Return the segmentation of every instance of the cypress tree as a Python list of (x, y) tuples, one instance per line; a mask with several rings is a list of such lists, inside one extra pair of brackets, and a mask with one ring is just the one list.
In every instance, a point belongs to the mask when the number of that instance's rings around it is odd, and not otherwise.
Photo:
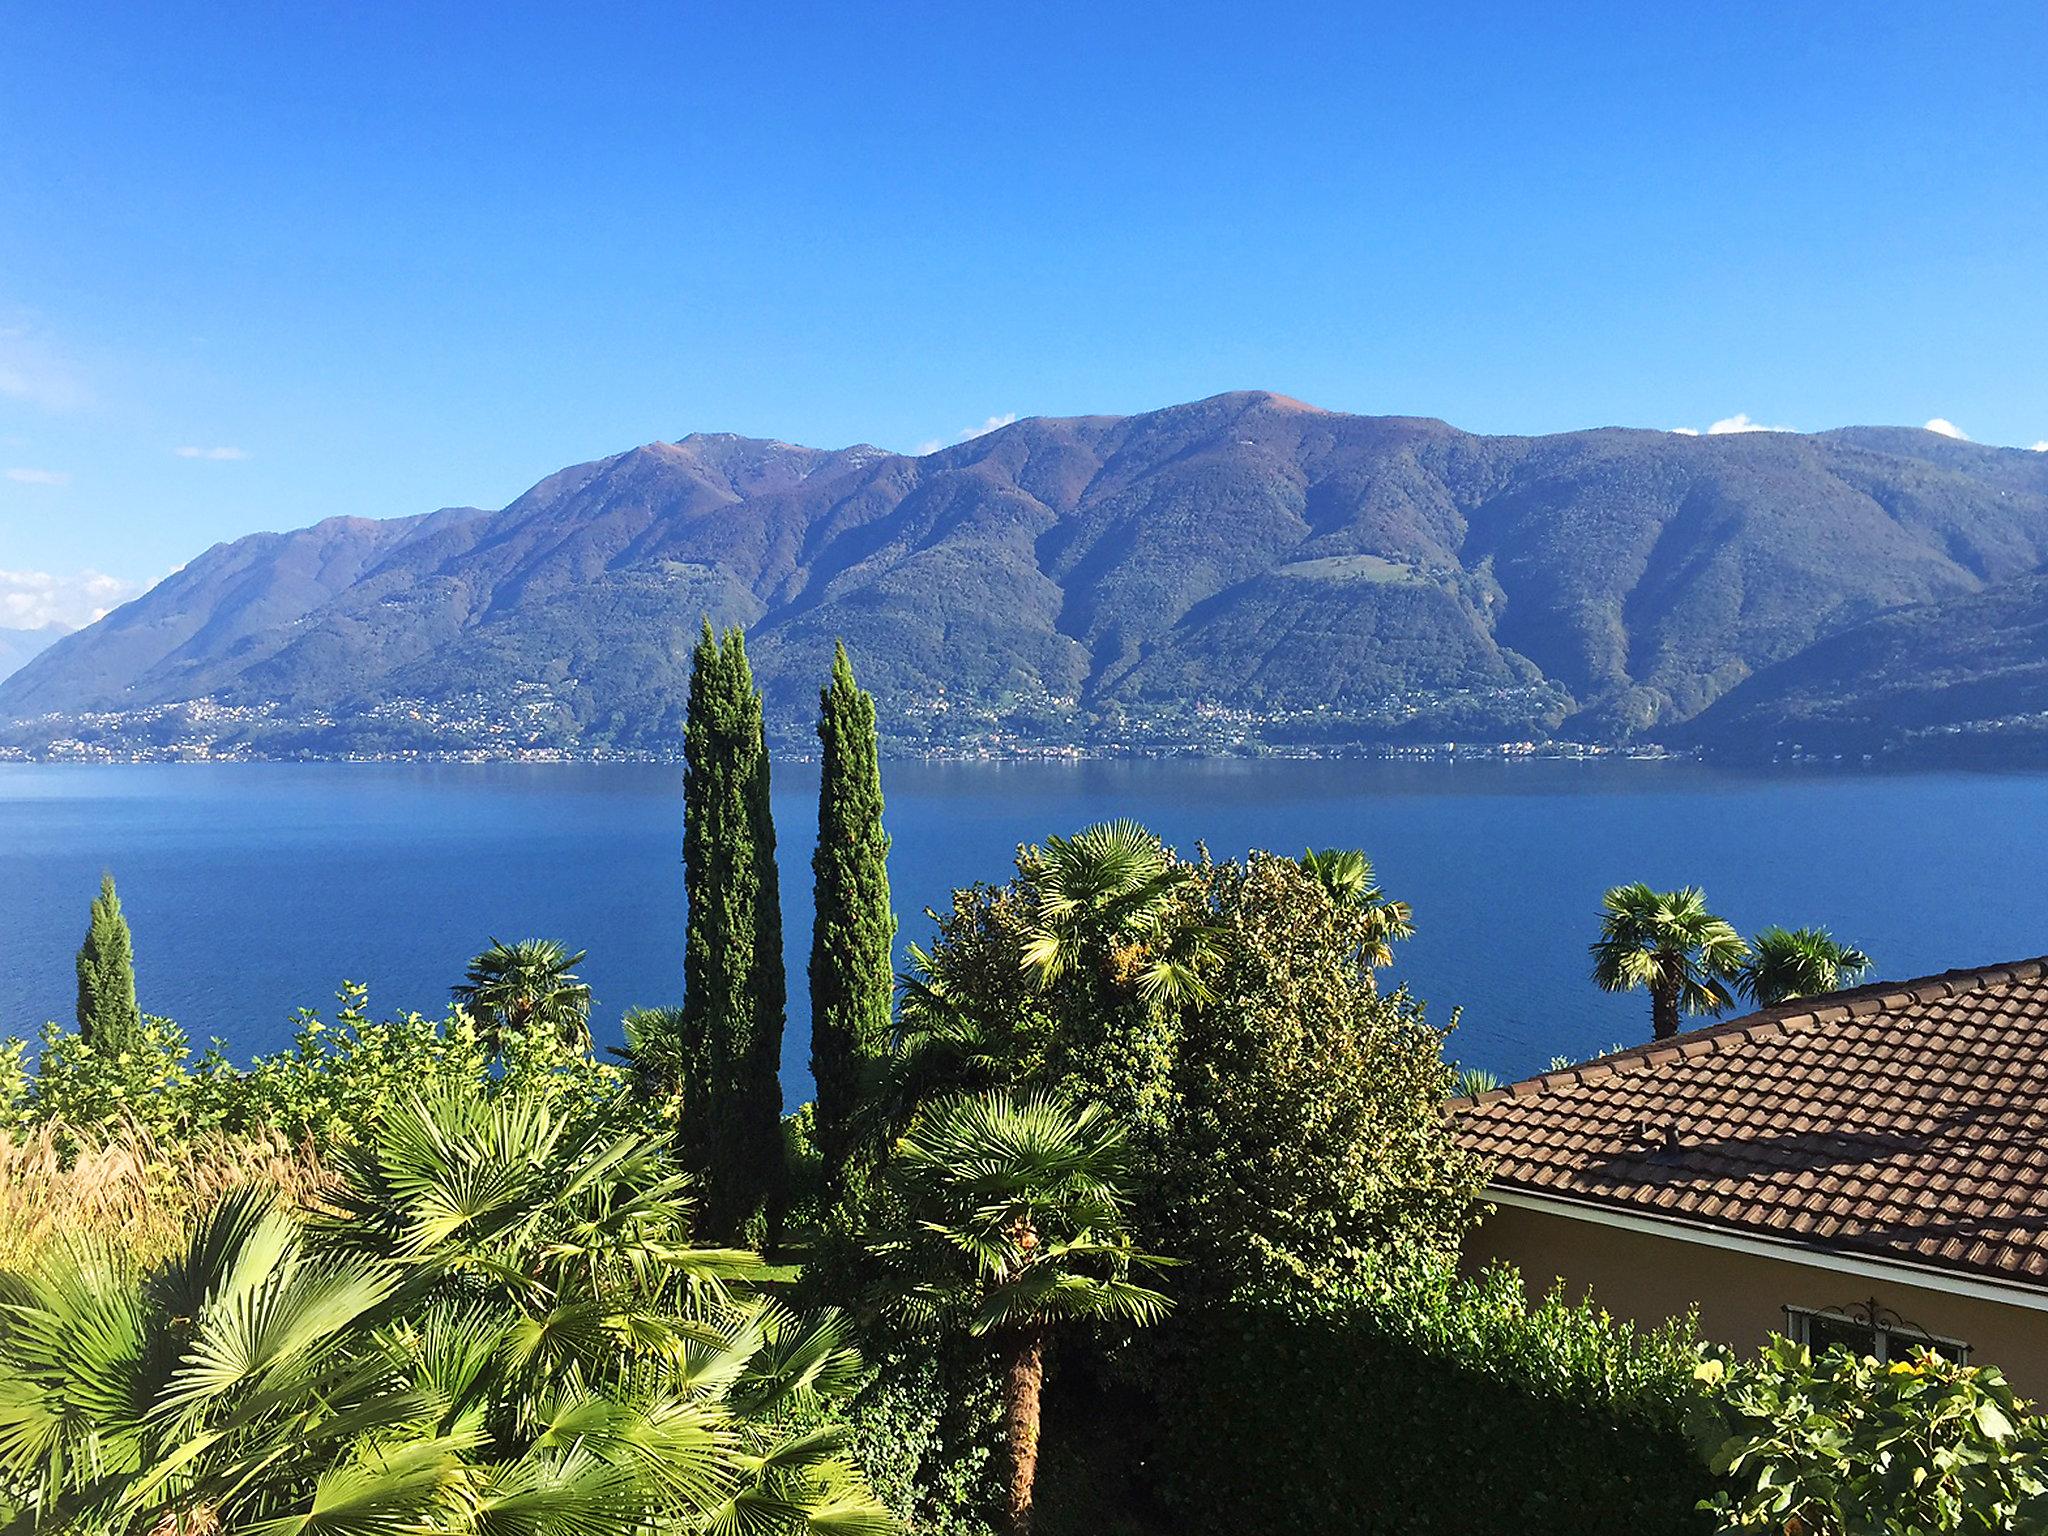
[(779, 1068), (786, 999), (779, 892), (762, 706), (737, 628), (717, 637), (707, 620), (695, 652), (685, 731), (685, 882), (688, 907), (684, 1003), (677, 1020), (681, 1037), (674, 1052), (681, 1102), (680, 1151), (705, 1182), (703, 1224), (714, 1241), (762, 1235), (780, 1214), (783, 1177)]
[(811, 1005), (811, 1067), (816, 1086), (816, 1134), (830, 1188), (843, 1188), (855, 1149), (853, 1121), (867, 1067), (885, 1051), (892, 1024), (894, 916), (890, 900), (875, 708), (872, 696), (859, 688), (843, 643), (836, 648), (829, 684), (821, 690), (818, 733), (822, 748), (818, 839), (814, 860), (815, 924), (809, 970)]
[(100, 894), (92, 903), (88, 932), (76, 958), (77, 990), (76, 1019), (81, 1038), (95, 1050), (111, 1056), (138, 1045), (141, 1033), (141, 1018), (136, 997), (131, 936), (111, 874), (104, 874)]

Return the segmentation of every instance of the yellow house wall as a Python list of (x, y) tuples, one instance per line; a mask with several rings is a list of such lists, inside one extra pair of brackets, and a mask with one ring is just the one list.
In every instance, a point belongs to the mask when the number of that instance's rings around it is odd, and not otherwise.
[(1997, 1364), (2023, 1395), (2048, 1398), (2048, 1312), (1831, 1270), (1822, 1258), (1811, 1264), (1730, 1251), (1694, 1242), (1620, 1229), (1558, 1214), (1499, 1206), (1466, 1242), (1468, 1268), (1501, 1259), (1516, 1265), (1530, 1291), (1539, 1294), (1560, 1278), (1574, 1297), (1590, 1288), (1596, 1301), (1618, 1317), (1651, 1324), (1697, 1308), (1704, 1336), (1747, 1349), (1785, 1327), (1784, 1306), (1821, 1310), (1872, 1301), (1925, 1332), (1968, 1343), (1973, 1364)]

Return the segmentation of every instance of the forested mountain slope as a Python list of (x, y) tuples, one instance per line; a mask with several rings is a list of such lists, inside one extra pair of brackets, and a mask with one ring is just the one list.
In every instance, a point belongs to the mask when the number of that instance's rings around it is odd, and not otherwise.
[(1761, 759), (1802, 755), (1918, 762), (2034, 762), (2048, 760), (2048, 573), (2035, 573), (1977, 593), (1887, 613), (1820, 642), (1759, 675), (1676, 733), (1682, 742), (1705, 744), (1725, 756)]
[(1193, 742), (1664, 738), (1757, 672), (1887, 610), (1973, 594), (2048, 563), (2048, 457), (1889, 429), (1704, 437), (1612, 428), (1537, 438), (1478, 437), (1431, 419), (1334, 415), (1270, 393), (1237, 393), (1137, 416), (1026, 420), (927, 457), (699, 434), (559, 471), (498, 513), (459, 509), (385, 523), (347, 518), (218, 546), (138, 600), (52, 648), (0, 687), (11, 740), (32, 747), (61, 735), (132, 745), (182, 740), (279, 752), (540, 747), (674, 750), (691, 648), (702, 618), (744, 625), (778, 735), (803, 740), (834, 636), (844, 636), (899, 744)]

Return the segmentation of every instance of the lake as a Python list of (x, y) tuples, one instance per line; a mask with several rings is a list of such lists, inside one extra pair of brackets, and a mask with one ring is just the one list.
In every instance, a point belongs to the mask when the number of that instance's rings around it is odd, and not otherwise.
[[(1419, 930), (1392, 970), (1444, 1019), (1463, 1008), (1451, 1055), (1514, 1076), (1648, 1035), (1646, 999), (1601, 994), (1584, 974), (1602, 890), (1625, 879), (1697, 884), (1746, 933), (1771, 922), (1824, 924), (1873, 953), (1881, 975), (1895, 977), (2048, 953), (2048, 776), (1725, 771), (1683, 762), (1680, 761), (893, 763), (885, 771), (894, 889), (906, 939), (921, 939), (953, 885), (1006, 877), (1017, 843), (1118, 815), (1136, 817), (1185, 850), (1201, 839), (1220, 857), (1254, 847), (1361, 846), (1374, 858), (1384, 887), (1413, 904)], [(286, 1041), (294, 1007), (327, 1006), (343, 978), (368, 982), (374, 1009), (440, 1012), (468, 957), (491, 938), (553, 937), (587, 949), (600, 1040), (615, 1041), (624, 1007), (679, 1001), (681, 977), (680, 769), (647, 765), (12, 765), (0, 765), (0, 1032), (26, 1034), (73, 1011), (73, 957), (102, 868), (114, 871), (134, 930), (142, 1006), (179, 1019), (198, 1043), (219, 1035), (237, 1060)], [(782, 846), (791, 1002), (783, 1081), (792, 1103), (808, 1095), (805, 986), (816, 768), (778, 765), (774, 808)]]

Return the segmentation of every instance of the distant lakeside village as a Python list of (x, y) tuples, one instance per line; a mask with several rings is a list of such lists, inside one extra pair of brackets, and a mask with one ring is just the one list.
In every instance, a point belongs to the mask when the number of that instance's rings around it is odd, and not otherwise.
[[(449, 702), (397, 698), (343, 718), (322, 711), (289, 717), (276, 704), (238, 705), (212, 700), (21, 721), (0, 744), (0, 762), (195, 763), (314, 761), (478, 763), (674, 762), (682, 759), (681, 740), (662, 747), (586, 739), (566, 723), (552, 698), (503, 701), (480, 696)], [(1424, 713), (1416, 701), (1395, 700), (1369, 720), (1330, 709), (1254, 712), (1200, 704), (1154, 715), (1124, 714), (1111, 723), (1084, 720), (1067, 700), (1056, 725), (1038, 708), (1023, 722), (1010, 705), (961, 707), (941, 697), (934, 705), (908, 709), (880, 741), (885, 756), (901, 761), (1071, 761), (1212, 757), (1293, 760), (1669, 760), (1697, 755), (1648, 742), (1618, 744), (1560, 739), (1428, 739), (1387, 729), (1399, 719)], [(770, 739), (785, 760), (806, 761), (816, 754), (809, 734), (770, 725)]]

